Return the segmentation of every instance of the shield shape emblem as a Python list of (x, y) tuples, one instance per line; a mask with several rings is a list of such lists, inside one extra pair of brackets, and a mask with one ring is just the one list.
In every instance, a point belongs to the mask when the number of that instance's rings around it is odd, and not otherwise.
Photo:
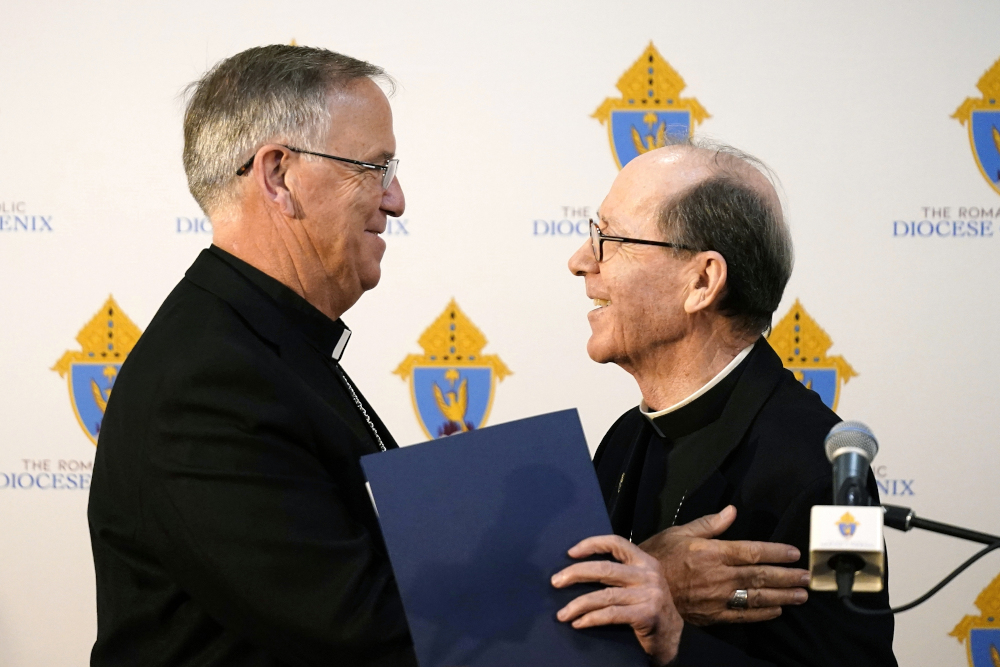
[(695, 125), (710, 117), (697, 99), (680, 97), (686, 85), (683, 79), (660, 54), (651, 41), (644, 52), (622, 76), (616, 85), (622, 97), (606, 99), (591, 116), (606, 125), (613, 156), (620, 169), (636, 157), (648, 151), (668, 145), (671, 139), (685, 139), (691, 135)]
[(70, 399), (79, 424), (95, 445), (97, 441), (107, 402), (110, 397), (113, 385), (121, 364), (82, 362), (75, 362), (70, 365), (68, 382), (70, 391)]
[(837, 368), (825, 368), (786, 366), (803, 385), (817, 393), (826, 405), (832, 409), (838, 404), (840, 384), (837, 380)]
[(981, 613), (977, 616), (966, 615), (949, 634), (960, 642), (966, 645), (969, 665), (973, 667), (1000, 667), (1000, 574), (976, 596), (975, 604)]
[(794, 377), (809, 389), (817, 393), (823, 402), (834, 411), (838, 407), (840, 387), (858, 374), (842, 356), (826, 354), (833, 343), (829, 336), (804, 309), (797, 299), (791, 309), (771, 331), (768, 341), (781, 359), (785, 368), (793, 373)]
[(969, 641), (970, 645), (969, 650), (972, 667), (1000, 667), (1000, 628), (976, 628), (971, 630)]
[(426, 436), (431, 439), (479, 428), (485, 425), (490, 413), (497, 382), (505, 379), (511, 372), (497, 355), (483, 355), (482, 350), (487, 343), (486, 338), (452, 299), (444, 311), (420, 336), (419, 342), (425, 353), (421, 355), (409, 354), (393, 373), (410, 382), (411, 398), (418, 421)]
[(140, 337), (141, 331), (119, 308), (110, 295), (101, 310), (81, 329), (76, 338), (81, 347), (79, 351), (66, 351), (52, 369), (67, 379), (70, 401), (79, 425), (93, 444), (97, 444), (105, 409), (115, 381), (122, 364)]
[(993, 188), (1000, 194), (1000, 110), (978, 110), (971, 113), (971, 121), (969, 125), (970, 140), (977, 163), (983, 175)]
[(691, 111), (637, 110), (612, 110), (608, 129), (615, 159), (620, 169), (634, 158), (653, 149), (666, 146), (669, 138), (684, 139), (689, 136), (691, 128)]
[(967, 98), (951, 116), (967, 127), (971, 146), (977, 165), (985, 179), (996, 192), (1000, 193), (1000, 103), (1000, 59), (998, 59), (976, 84), (982, 94), (981, 98)]
[(491, 367), (460, 366), (450, 367), (414, 366), (411, 384), (412, 399), (422, 428), (429, 438), (436, 438), (481, 427), (488, 419), (495, 387), (495, 377)]

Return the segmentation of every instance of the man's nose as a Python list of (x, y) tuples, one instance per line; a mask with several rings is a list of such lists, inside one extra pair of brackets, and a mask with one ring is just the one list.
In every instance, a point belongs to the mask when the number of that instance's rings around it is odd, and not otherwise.
[(594, 257), (591, 240), (586, 240), (570, 258), (567, 266), (573, 275), (582, 276), (588, 273), (599, 273), (599, 267)]
[(405, 209), (405, 199), (398, 177), (394, 177), (388, 188), (384, 191), (381, 208), (389, 215), (397, 218), (401, 216)]

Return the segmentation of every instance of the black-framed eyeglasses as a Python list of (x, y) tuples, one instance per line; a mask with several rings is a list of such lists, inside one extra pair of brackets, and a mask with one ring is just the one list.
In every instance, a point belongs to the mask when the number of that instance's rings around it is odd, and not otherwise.
[[(394, 179), (398, 166), (399, 158), (394, 158), (389, 160), (383, 165), (365, 162), (306, 150), (285, 145), (281, 145), (290, 151), (317, 156), (361, 166), (373, 170), (378, 170), (383, 171), (382, 182), (383, 189), (388, 189)], [(235, 172), (237, 176), (242, 176), (249, 172), (252, 167), (255, 158), (255, 154)]]
[(694, 251), (695, 249), (684, 245), (673, 243), (604, 235), (592, 218), (590, 221), (590, 234), (593, 254), (598, 263), (604, 261), (604, 242), (629, 243), (658, 246), (690, 251)]

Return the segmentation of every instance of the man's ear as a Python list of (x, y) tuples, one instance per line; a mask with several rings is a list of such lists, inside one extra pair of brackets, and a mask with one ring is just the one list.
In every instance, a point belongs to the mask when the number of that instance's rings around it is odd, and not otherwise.
[(727, 263), (723, 256), (715, 251), (706, 251), (697, 254), (691, 261), (692, 275), (688, 295), (684, 303), (685, 312), (692, 314), (706, 309), (720, 301), (724, 293), (727, 281)]
[(296, 202), (286, 180), (287, 170), (291, 154), (285, 147), (275, 144), (267, 144), (259, 149), (256, 155), (251, 173), (265, 201), (278, 212), (286, 217), (295, 217), (297, 212)]

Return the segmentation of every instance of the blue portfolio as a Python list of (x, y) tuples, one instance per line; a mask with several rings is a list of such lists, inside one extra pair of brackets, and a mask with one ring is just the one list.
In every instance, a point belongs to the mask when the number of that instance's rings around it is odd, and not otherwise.
[(481, 429), (362, 458), (399, 588), (421, 667), (639, 666), (649, 664), (630, 627), (620, 626), (578, 630), (556, 620), (555, 613), (573, 598), (596, 588), (580, 585), (561, 590), (551, 587), (550, 576), (574, 562), (566, 550), (588, 536), (610, 534), (611, 528), (576, 410), (568, 410)]

